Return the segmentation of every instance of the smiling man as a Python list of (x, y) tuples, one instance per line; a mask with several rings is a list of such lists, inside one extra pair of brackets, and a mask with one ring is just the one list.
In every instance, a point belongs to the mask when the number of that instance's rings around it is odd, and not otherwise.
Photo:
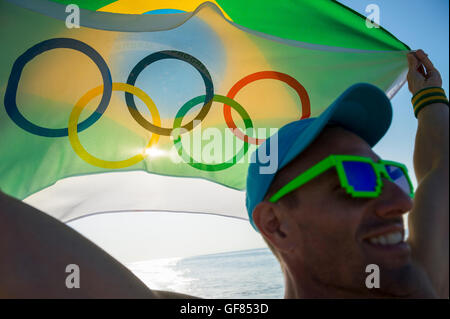
[[(448, 298), (449, 273), (449, 211), (448, 102), (441, 88), (442, 82), (440, 75), (423, 51), (408, 55), (409, 66), (408, 83), (413, 96), (414, 111), (419, 120), (414, 153), (414, 166), (419, 185), (415, 194), (406, 167), (402, 164), (380, 158), (372, 149), (388, 130), (392, 116), (391, 103), (383, 92), (369, 84), (357, 84), (345, 91), (320, 117), (293, 122), (284, 127), (264, 143), (278, 143), (279, 170), (272, 174), (264, 174), (262, 160), (251, 164), (247, 181), (247, 207), (251, 223), (261, 234), (279, 261), (285, 278), (285, 298), (348, 298), (397, 297), (410, 298), (433, 297)], [(380, 283), (379, 288), (366, 287), (367, 265), (378, 265)], [(409, 236), (405, 241), (405, 226), (402, 218), (409, 212)]]
[[(419, 124), (417, 133), (414, 160), (419, 186), (414, 195), (405, 167), (401, 164), (382, 160), (371, 149), (384, 135), (390, 124), (392, 113), (390, 102), (382, 91), (368, 84), (358, 84), (348, 89), (318, 118), (302, 120), (288, 124), (268, 141), (278, 141), (279, 171), (272, 174), (261, 174), (259, 163), (249, 165), (247, 205), (252, 225), (259, 230), (279, 260), (285, 276), (285, 298), (340, 297), (448, 297), (449, 272), (448, 135), (448, 103), (442, 90), (440, 75), (422, 51), (417, 51), (417, 58), (409, 55), (410, 71), (408, 79)], [(150, 290), (126, 268), (97, 246), (63, 223), (40, 211), (0, 192), (0, 298), (188, 298), (193, 297), (170, 292)], [(75, 290), (66, 286), (66, 266), (76, 264), (80, 270), (80, 287)], [(366, 266), (376, 264), (380, 271), (380, 288), (366, 288)], [(408, 242), (404, 241), (403, 216), (410, 211), (410, 235)], [(423, 75), (416, 69), (423, 63), (428, 72)]]

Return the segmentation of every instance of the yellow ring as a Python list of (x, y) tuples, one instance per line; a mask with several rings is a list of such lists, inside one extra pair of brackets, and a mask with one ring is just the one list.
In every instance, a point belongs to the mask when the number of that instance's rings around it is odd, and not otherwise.
[[(68, 137), (72, 147), (76, 154), (82, 159), (88, 163), (95, 166), (108, 169), (117, 169), (131, 166), (143, 160), (146, 156), (146, 150), (159, 141), (159, 135), (152, 132), (152, 137), (142, 153), (125, 160), (119, 161), (108, 161), (97, 158), (88, 153), (84, 147), (82, 146), (78, 136), (77, 125), (80, 114), (89, 101), (103, 92), (103, 85), (101, 85), (88, 91), (76, 104), (70, 115), (68, 127)], [(160, 116), (155, 104), (149, 96), (142, 90), (134, 86), (123, 83), (112, 83), (112, 91), (123, 91), (133, 94), (142, 100), (150, 111), (154, 124), (158, 126), (161, 125)]]

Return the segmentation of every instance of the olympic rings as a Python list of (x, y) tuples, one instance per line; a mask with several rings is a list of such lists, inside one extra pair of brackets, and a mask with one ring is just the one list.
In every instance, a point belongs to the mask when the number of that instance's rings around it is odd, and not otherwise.
[[(245, 143), (239, 152), (234, 155), (232, 159), (226, 162), (218, 164), (211, 164), (195, 163), (193, 159), (189, 155), (185, 155), (181, 142), (181, 137), (179, 136), (174, 139), (174, 144), (179, 154), (187, 164), (197, 169), (207, 171), (218, 171), (226, 169), (237, 163), (248, 151), (248, 143)], [(246, 129), (253, 128), (253, 124), (248, 114), (242, 106), (237, 102), (226, 96), (215, 94), (212, 101), (227, 103), (239, 113), (244, 122)], [(205, 98), (204, 94), (203, 96), (198, 96), (185, 103), (180, 109), (176, 115), (173, 125), (173, 130), (180, 128), (182, 120), (188, 111), (198, 104), (203, 102)]]
[[(145, 151), (153, 145), (157, 143), (159, 139), (159, 135), (153, 133), (149, 142), (142, 153), (125, 160), (119, 161), (109, 161), (98, 159), (87, 152), (81, 144), (77, 131), (77, 122), (82, 111), (89, 101), (96, 96), (102, 93), (103, 89), (103, 84), (87, 92), (76, 104), (70, 115), (68, 129), (68, 134), (69, 140), (76, 154), (83, 160), (92, 165), (103, 168), (112, 169), (122, 168), (131, 166), (143, 160), (146, 156)], [(123, 83), (112, 83), (112, 90), (117, 91), (124, 91), (137, 96), (144, 102), (149, 109), (156, 125), (160, 125), (160, 116), (155, 104), (147, 94), (139, 88)]]
[[(233, 99), (240, 90), (241, 89), (248, 84), (257, 80), (264, 79), (276, 79), (284, 82), (290, 86), (296, 91), (300, 98), (302, 106), (302, 115), (300, 119), (308, 118), (310, 115), (310, 101), (306, 90), (296, 79), (284, 73), (273, 71), (261, 71), (248, 75), (237, 82), (228, 92), (227, 97)], [(232, 118), (230, 106), (225, 104), (223, 109), (225, 120), (228, 126), (235, 134), (238, 138), (244, 141), (248, 141), (250, 143), (258, 145), (262, 143), (266, 139), (259, 139), (247, 136), (242, 131), (238, 130)]]
[[(174, 130), (182, 128), (188, 131), (193, 130), (195, 121), (202, 121), (209, 112), (213, 101), (224, 103), (223, 111), (226, 123), (236, 137), (244, 141), (243, 147), (228, 161), (217, 164), (206, 164), (195, 162), (191, 156), (185, 154), (180, 136), (176, 136), (173, 142), (179, 154), (187, 164), (197, 169), (208, 171), (218, 171), (226, 169), (237, 163), (248, 151), (249, 143), (259, 145), (265, 140), (250, 137), (237, 128), (231, 116), (231, 108), (235, 109), (243, 119), (246, 130), (253, 128), (253, 124), (248, 113), (234, 98), (239, 91), (246, 85), (259, 79), (276, 79), (284, 82), (293, 88), (299, 96), (302, 106), (302, 119), (310, 117), (310, 100), (305, 88), (295, 79), (287, 74), (274, 71), (262, 71), (251, 74), (238, 81), (230, 90), (226, 96), (214, 94), (213, 82), (210, 73), (198, 59), (184, 52), (172, 50), (161, 51), (150, 54), (137, 63), (128, 76), (127, 83), (113, 83), (109, 69), (105, 61), (97, 51), (85, 43), (71, 38), (53, 38), (39, 43), (30, 48), (17, 58), (13, 65), (6, 89), (4, 101), (6, 112), (13, 122), (26, 131), (39, 136), (50, 137), (61, 137), (68, 136), (71, 145), (77, 155), (89, 164), (108, 169), (117, 169), (131, 166), (143, 160), (146, 156), (146, 150), (157, 143), (161, 135), (170, 136)], [(81, 97), (75, 105), (69, 117), (68, 127), (55, 129), (47, 128), (36, 125), (27, 120), (19, 111), (16, 102), (17, 91), (22, 72), (26, 64), (41, 53), (57, 48), (67, 48), (82, 52), (90, 58), (98, 67), (102, 76), (103, 84), (90, 90)], [(79, 140), (78, 134), (92, 125), (103, 115), (109, 104), (113, 91), (124, 91), (127, 108), (134, 119), (144, 128), (152, 132), (152, 137), (142, 153), (125, 160), (117, 161), (102, 160), (88, 153)], [(144, 69), (152, 63), (163, 59), (175, 59), (183, 61), (191, 65), (200, 73), (205, 85), (206, 94), (195, 97), (184, 104), (177, 113), (172, 128), (161, 128), (161, 119), (155, 104), (145, 92), (134, 86), (139, 75)], [(90, 101), (102, 93), (102, 97), (96, 111), (77, 125), (81, 112)], [(146, 105), (150, 111), (154, 123), (150, 123), (139, 113), (134, 100), (134, 95), (140, 98)], [(187, 112), (200, 103), (204, 103), (202, 109), (191, 122), (181, 126), (182, 121)]]
[[(211, 107), (212, 101), (214, 94), (213, 83), (210, 75), (206, 67), (196, 58), (184, 52), (172, 50), (166, 50), (153, 53), (142, 59), (131, 71), (127, 80), (127, 83), (134, 86), (137, 78), (142, 71), (153, 62), (164, 59), (177, 59), (186, 62), (194, 67), (200, 74), (203, 79), (205, 85), (206, 93), (204, 104), (198, 115), (190, 122), (183, 126), (183, 128), (189, 131), (194, 128), (194, 121), (200, 122), (205, 118)], [(170, 136), (173, 129), (156, 126), (144, 119), (137, 109), (134, 101), (133, 94), (125, 93), (126, 102), (128, 106), (128, 109), (135, 120), (142, 126), (153, 133)]]
[(55, 38), (43, 41), (35, 45), (18, 57), (14, 64), (9, 78), (4, 100), (5, 108), (8, 115), (17, 125), (26, 131), (36, 135), (48, 137), (63, 137), (68, 135), (68, 128), (63, 128), (55, 129), (42, 127), (34, 124), (27, 120), (19, 111), (16, 102), (17, 89), (23, 69), (28, 62), (38, 55), (46, 51), (58, 48), (66, 48), (75, 50), (83, 53), (93, 60), (100, 70), (103, 80), (104, 91), (100, 102), (95, 112), (90, 116), (78, 125), (77, 129), (81, 132), (96, 122), (104, 112), (109, 104), (112, 92), (112, 81), (109, 69), (105, 61), (97, 51), (85, 43), (71, 38)]

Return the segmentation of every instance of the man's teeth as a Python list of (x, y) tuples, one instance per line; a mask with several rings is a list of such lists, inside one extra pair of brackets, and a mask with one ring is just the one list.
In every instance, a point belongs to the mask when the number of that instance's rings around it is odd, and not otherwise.
[(369, 238), (369, 242), (372, 244), (381, 245), (395, 245), (401, 243), (403, 240), (403, 235), (401, 231), (398, 231), (394, 232), (378, 236)]

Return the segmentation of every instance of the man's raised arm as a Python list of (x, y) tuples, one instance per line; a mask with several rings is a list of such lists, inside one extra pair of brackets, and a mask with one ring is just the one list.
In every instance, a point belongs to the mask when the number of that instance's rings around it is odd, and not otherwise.
[[(415, 195), (413, 210), (409, 216), (409, 225), (410, 235), (409, 242), (412, 248), (413, 258), (424, 267), (437, 294), (441, 298), (448, 298), (449, 294), (449, 107), (444, 103), (433, 103), (422, 108), (418, 114), (418, 127), (415, 144), (414, 157), (414, 168), (419, 185)], [(419, 50), (414, 54), (408, 54), (409, 69), (408, 78), (409, 89), (413, 95), (421, 90), (431, 87), (441, 87), (442, 83), (441, 76), (423, 51)], [(422, 65), (426, 68), (426, 74), (417, 70)], [(433, 101), (433, 92), (427, 98)]]

